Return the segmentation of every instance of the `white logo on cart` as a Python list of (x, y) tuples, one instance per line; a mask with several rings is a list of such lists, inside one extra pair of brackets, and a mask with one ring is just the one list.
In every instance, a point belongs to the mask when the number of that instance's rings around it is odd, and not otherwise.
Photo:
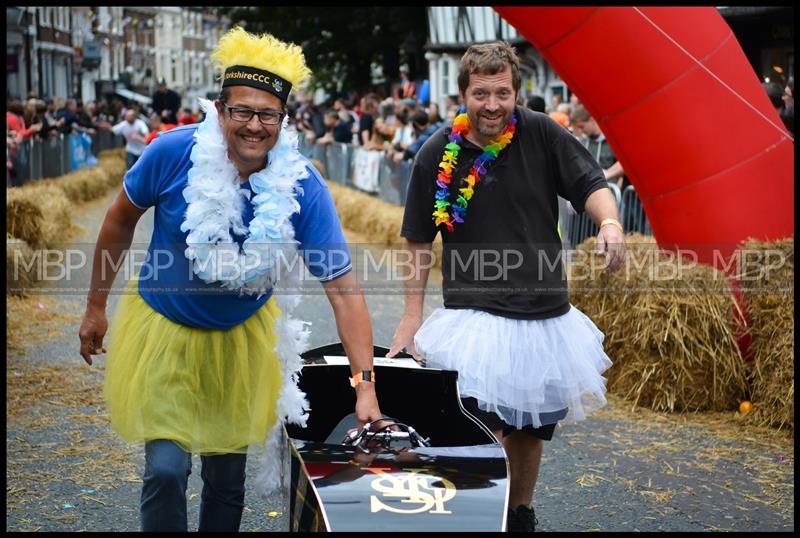
[[(429, 475), (420, 475), (421, 469), (410, 469), (403, 473), (392, 472), (392, 468), (383, 468), (369, 467), (368, 470), (378, 475), (371, 483), (371, 487), (387, 502), (385, 504), (378, 495), (371, 495), (371, 513), (383, 510), (401, 514), (414, 514), (426, 512), (433, 514), (452, 514), (443, 505), (456, 495), (455, 485), (449, 480)], [(408, 505), (408, 509), (396, 506), (398, 500), (403, 505)], [(432, 486), (434, 482), (445, 487)]]

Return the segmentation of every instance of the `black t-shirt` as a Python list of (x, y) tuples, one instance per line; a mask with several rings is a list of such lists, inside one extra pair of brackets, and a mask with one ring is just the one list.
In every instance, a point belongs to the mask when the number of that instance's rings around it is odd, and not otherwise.
[[(444, 305), (448, 308), (471, 308), (514, 319), (544, 319), (561, 315), (570, 310), (561, 241), (558, 234), (558, 195), (570, 201), (577, 211), (582, 211), (588, 195), (600, 188), (608, 188), (602, 169), (581, 143), (565, 129), (544, 114), (516, 107), (517, 125), (513, 140), (488, 167), (469, 202), (464, 224), (456, 224), (452, 234), (442, 225), (436, 228), (432, 216), (437, 185), (436, 178), (450, 126), (440, 129), (421, 147), (412, 165), (401, 235), (411, 241), (432, 242), (441, 227), (444, 243), (442, 266)], [(463, 179), (482, 150), (464, 138), (452, 176), (450, 202), (456, 201), (457, 189), (465, 187)]]
[(360, 119), (359, 126), (359, 131), (358, 133), (359, 137), (358, 141), (359, 145), (363, 145), (364, 141), (363, 140), (362, 132), (367, 130), (367, 141), (371, 139), (374, 122), (374, 118), (368, 113), (363, 113)]
[(156, 113), (160, 115), (163, 109), (168, 110), (168, 114), (166, 117), (162, 117), (162, 122), (178, 124), (177, 113), (181, 105), (181, 98), (179, 94), (173, 90), (167, 89), (164, 93), (157, 91), (153, 94), (151, 106)]
[(353, 136), (351, 123), (347, 122), (343, 122), (339, 121), (333, 128), (333, 137), (335, 142), (340, 143), (346, 143), (348, 144), (352, 142), (352, 138)]

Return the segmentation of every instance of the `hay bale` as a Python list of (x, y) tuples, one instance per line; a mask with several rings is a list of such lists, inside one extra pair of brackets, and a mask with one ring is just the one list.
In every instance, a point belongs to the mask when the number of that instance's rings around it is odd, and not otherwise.
[(7, 293), (19, 297), (23, 297), (29, 294), (33, 286), (37, 281), (36, 268), (30, 263), (34, 256), (34, 252), (26, 242), (7, 234)]
[(52, 185), (62, 190), (69, 201), (78, 204), (87, 202), (95, 199), (101, 196), (107, 192), (110, 186), (108, 180), (108, 172), (100, 166), (96, 166), (91, 168), (85, 168), (58, 178), (49, 179), (39, 182), (39, 185)]
[(108, 153), (102, 152), (98, 160), (98, 164), (96, 168), (103, 170), (106, 174), (106, 180), (109, 187), (118, 187), (122, 182), (123, 177), (127, 170), (127, 163), (125, 157), (124, 149), (120, 153), (113, 150), (108, 150)]
[[(404, 241), (400, 234), (402, 223), (404, 208), (381, 200), (376, 196), (344, 186), (329, 180), (325, 180), (335, 204), (343, 227), (368, 237), (370, 241), (382, 245), (399, 247)], [(441, 236), (437, 235), (432, 246), (434, 261), (433, 267), (441, 267), (442, 245)], [(309, 159), (325, 178), (326, 173), (324, 165), (315, 159)]]
[(383, 244), (396, 244), (401, 242), (400, 231), (403, 213), (403, 208), (392, 204), (387, 203), (374, 196), (328, 181), (328, 185), (333, 197), (341, 220), (344, 227), (368, 236), (372, 242)]
[(576, 259), (569, 267), (571, 302), (590, 317), (605, 334), (604, 348), (614, 364), (607, 372), (609, 391), (642, 406), (658, 411), (681, 411), (730, 410), (736, 406), (744, 393), (746, 385), (743, 359), (737, 345), (736, 336), (740, 330), (734, 313), (736, 306), (729, 283), (723, 273), (711, 267), (678, 260), (673, 253), (661, 251), (652, 237), (632, 233), (626, 237), (628, 253), (625, 267), (612, 275), (603, 272), (603, 259), (592, 254), (596, 246), (594, 238), (588, 239), (577, 248)]
[(100, 151), (97, 157), (99, 160), (105, 158), (110, 158), (121, 159), (124, 163), (126, 159), (126, 150), (124, 146), (122, 147), (114, 148)]
[(44, 222), (44, 218), (39, 205), (33, 198), (24, 194), (22, 189), (16, 188), (7, 190), (7, 233), (13, 237), (24, 238), (25, 243), (38, 245), (43, 243), (43, 232), (42, 227)]
[(20, 188), (7, 189), (7, 232), (13, 236), (25, 241), (33, 248), (50, 247), (67, 240), (74, 231), (70, 216), (70, 204), (63, 190), (48, 182), (35, 182)]
[(747, 420), (763, 426), (794, 429), (794, 296), (793, 237), (773, 242), (747, 241), (739, 248), (737, 275), (749, 320), (748, 329), (751, 338), (750, 347), (754, 359), (747, 365), (751, 391), (750, 398), (754, 409), (746, 416)]
[(68, 240), (76, 230), (72, 223), (70, 213), (72, 205), (84, 203), (95, 199), (105, 194), (109, 189), (120, 185), (126, 169), (124, 150), (109, 150), (102, 152), (97, 166), (80, 170), (61, 177), (30, 182), (22, 187), (7, 189), (7, 230), (9, 234), (24, 241), (33, 248), (46, 248)]
[(311, 163), (319, 172), (323, 178), (326, 178), (327, 174), (327, 172), (325, 166), (319, 160), (315, 159), (309, 159)]
[[(331, 181), (326, 181), (333, 198), (343, 226), (348, 229), (367, 236), (372, 242), (397, 248), (402, 245), (404, 241), (400, 234), (402, 223), (404, 208), (383, 201), (374, 196), (341, 185)], [(433, 267), (441, 267), (442, 245), (441, 236), (437, 235), (432, 246), (434, 261)]]

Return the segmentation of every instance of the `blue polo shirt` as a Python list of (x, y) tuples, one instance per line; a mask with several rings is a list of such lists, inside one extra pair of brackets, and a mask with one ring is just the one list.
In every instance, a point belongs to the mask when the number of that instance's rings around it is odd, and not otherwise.
[[(240, 294), (234, 290), (226, 290), (219, 282), (205, 283), (192, 270), (191, 264), (184, 254), (188, 232), (180, 231), (188, 205), (183, 196), (189, 170), (192, 166), (190, 155), (195, 142), (193, 135), (199, 124), (194, 124), (159, 133), (124, 177), (123, 187), (132, 204), (142, 209), (155, 207), (153, 231), (146, 258), (140, 270), (138, 288), (142, 297), (150, 306), (170, 320), (187, 326), (206, 329), (228, 329), (245, 321), (270, 299), (272, 290), (260, 297)], [(301, 210), (291, 216), (299, 249), (309, 273), (321, 281), (329, 281), (344, 275), (352, 269), (351, 259), (330, 192), (316, 168), (306, 159), (307, 176), (299, 181), (301, 189), (296, 196)], [(242, 221), (247, 227), (254, 215), (253, 205), (245, 200)], [(254, 195), (250, 183), (241, 183), (241, 188), (251, 190), (251, 200)], [(232, 234), (240, 246), (246, 237)]]

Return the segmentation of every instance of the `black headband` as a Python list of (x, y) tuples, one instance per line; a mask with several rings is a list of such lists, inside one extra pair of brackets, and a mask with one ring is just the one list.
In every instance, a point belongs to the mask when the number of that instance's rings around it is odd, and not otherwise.
[(268, 71), (247, 66), (236, 65), (227, 68), (224, 73), (222, 87), (237, 85), (243, 85), (252, 87), (266, 91), (275, 95), (281, 99), (284, 103), (287, 101), (292, 84), (275, 74)]

